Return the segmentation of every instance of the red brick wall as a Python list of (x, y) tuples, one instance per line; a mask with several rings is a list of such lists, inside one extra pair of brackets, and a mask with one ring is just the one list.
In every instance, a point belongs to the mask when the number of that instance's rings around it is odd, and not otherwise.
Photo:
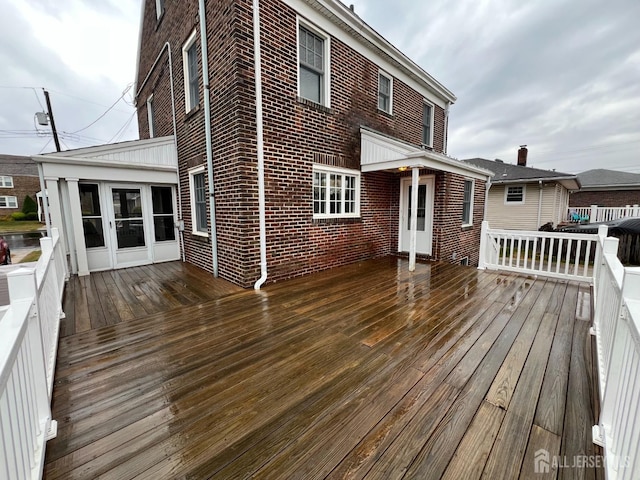
[[(312, 165), (321, 162), (359, 170), (360, 152), (360, 126), (364, 125), (415, 144), (421, 143), (423, 97), (396, 78), (394, 82), (393, 116), (377, 110), (378, 66), (336, 39), (331, 38), (331, 109), (319, 107), (297, 98), (297, 25), (295, 12), (279, 0), (261, 1), (266, 204), (267, 208), (267, 245), (269, 281), (274, 281), (372, 257), (384, 255), (397, 251), (399, 176), (389, 173), (367, 173), (361, 175), (361, 218), (344, 220), (314, 220), (312, 209)], [(211, 95), (213, 151), (219, 264), (221, 276), (241, 285), (250, 286), (259, 276), (259, 236), (252, 19), (251, 0), (207, 1), (207, 22)], [(155, 18), (155, 1), (147, 0), (146, 15), (143, 24), (144, 47), (141, 56), (138, 83), (142, 82), (165, 41), (171, 42), (176, 100), (179, 168), (185, 227), (185, 253), (188, 261), (208, 270), (212, 268), (210, 243), (190, 234), (192, 228), (187, 169), (205, 162), (204, 120), (202, 99), (199, 111), (185, 116), (181, 46), (197, 24), (197, 1), (167, 2), (165, 14), (158, 23)], [(172, 134), (167, 60), (163, 59), (154, 70), (138, 99), (139, 126), (141, 137), (148, 136), (146, 100), (153, 90), (157, 135)], [(434, 150), (442, 152), (444, 141), (444, 109), (435, 106)], [(460, 231), (461, 204), (454, 227), (448, 227), (444, 217), (438, 225), (447, 235), (454, 231), (464, 245), (477, 234)], [(441, 247), (446, 254), (451, 248), (448, 242)], [(204, 93), (200, 84), (201, 100)]]
[(40, 190), (40, 186), (39, 177), (35, 176), (24, 176), (12, 175), (14, 187), (12, 188), (6, 188), (0, 187), (0, 196), (17, 196), (18, 208), (0, 208), (0, 216), (5, 216), (15, 212), (21, 212), (25, 198), (28, 194), (34, 201), (37, 201), (36, 195)]
[(623, 207), (627, 205), (640, 205), (640, 190), (610, 190), (606, 191), (587, 191), (572, 193), (569, 198), (569, 207), (588, 207), (592, 205), (596, 205), (604, 207)]

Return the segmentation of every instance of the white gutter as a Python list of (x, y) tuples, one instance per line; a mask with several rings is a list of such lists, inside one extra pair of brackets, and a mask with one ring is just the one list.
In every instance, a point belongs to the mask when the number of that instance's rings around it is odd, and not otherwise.
[[(173, 140), (177, 159), (177, 137), (176, 114), (174, 88), (172, 64), (172, 50), (169, 42), (167, 41), (163, 46), (151, 67), (141, 85), (137, 90), (134, 100), (137, 106), (137, 99), (150, 77), (160, 59), (165, 48), (167, 49), (168, 55), (168, 59), (170, 86), (172, 112)], [(179, 224), (182, 225), (183, 219), (183, 214), (182, 199), (179, 176), (179, 172), (177, 173), (178, 179), (177, 189), (178, 201)], [(179, 227), (180, 246), (182, 262), (185, 262), (184, 235), (183, 228)]]
[(214, 190), (213, 164), (212, 157), (211, 115), (210, 108), (210, 90), (208, 68), (208, 60), (206, 30), (205, 0), (199, 0), (200, 39), (201, 41), (202, 63), (202, 72), (204, 91), (204, 103), (205, 125), (208, 186), (210, 213), (212, 260), (214, 277), (218, 277), (217, 233), (216, 228), (216, 220)]
[(263, 131), (262, 98), (261, 62), (260, 39), (260, 29), (259, 0), (253, 0), (253, 22), (254, 44), (254, 58), (255, 80), (256, 104), (257, 154), (258, 168), (259, 220), (260, 259), (261, 277), (254, 283), (254, 289), (259, 290), (266, 280), (268, 275), (267, 268), (266, 245), (266, 227), (264, 173), (264, 150)]

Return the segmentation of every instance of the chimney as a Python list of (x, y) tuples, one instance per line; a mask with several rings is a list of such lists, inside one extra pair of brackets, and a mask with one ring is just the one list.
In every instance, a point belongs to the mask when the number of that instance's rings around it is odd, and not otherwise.
[(517, 165), (522, 166), (526, 166), (527, 162), (527, 158), (528, 150), (526, 145), (520, 145), (520, 149), (518, 151), (517, 161)]

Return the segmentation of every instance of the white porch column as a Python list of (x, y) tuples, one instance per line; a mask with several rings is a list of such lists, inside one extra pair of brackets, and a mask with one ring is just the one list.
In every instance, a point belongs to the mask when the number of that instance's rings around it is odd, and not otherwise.
[(73, 226), (74, 244), (75, 242), (78, 271), (78, 276), (89, 275), (86, 245), (84, 235), (84, 230), (83, 225), (78, 183), (79, 178), (66, 178), (69, 194), (70, 211), (71, 221)]
[(590, 206), (589, 219), (589, 223), (594, 223), (598, 221), (596, 217), (597, 217), (598, 211), (598, 206), (596, 205), (592, 205)]
[(58, 229), (61, 239), (64, 245), (67, 245), (65, 227), (63, 220), (59, 184), (59, 177), (45, 177), (46, 188), (49, 202), (49, 206), (52, 225)]
[(409, 271), (415, 271), (416, 257), (417, 231), (418, 196), (419, 180), (419, 167), (412, 167), (412, 185), (410, 205), (411, 205), (410, 232), (410, 240), (409, 263)]

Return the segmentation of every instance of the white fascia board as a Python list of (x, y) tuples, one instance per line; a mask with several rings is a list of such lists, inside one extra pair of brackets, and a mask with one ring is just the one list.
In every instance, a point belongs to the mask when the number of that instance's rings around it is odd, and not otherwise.
[(73, 163), (43, 163), (43, 175), (47, 177), (58, 178), (77, 178), (81, 181), (89, 180), (100, 181), (136, 183), (148, 184), (151, 183), (157, 183), (178, 185), (178, 175), (176, 171), (153, 169), (136, 169), (111, 165), (80, 165)]
[(548, 183), (556, 182), (562, 185), (566, 188), (570, 190), (576, 190), (579, 188), (579, 184), (576, 178), (570, 177), (542, 177), (540, 178), (512, 179), (508, 180), (504, 180), (494, 179), (491, 183), (498, 184), (508, 185), (515, 184), (538, 184), (539, 182)]
[(418, 92), (426, 99), (442, 108), (446, 108), (447, 103), (454, 103), (457, 99), (454, 94), (436, 80), (423, 69), (371, 28), (347, 7), (337, 0), (282, 0), (308, 21), (316, 25), (333, 37), (338, 39), (374, 63)]

